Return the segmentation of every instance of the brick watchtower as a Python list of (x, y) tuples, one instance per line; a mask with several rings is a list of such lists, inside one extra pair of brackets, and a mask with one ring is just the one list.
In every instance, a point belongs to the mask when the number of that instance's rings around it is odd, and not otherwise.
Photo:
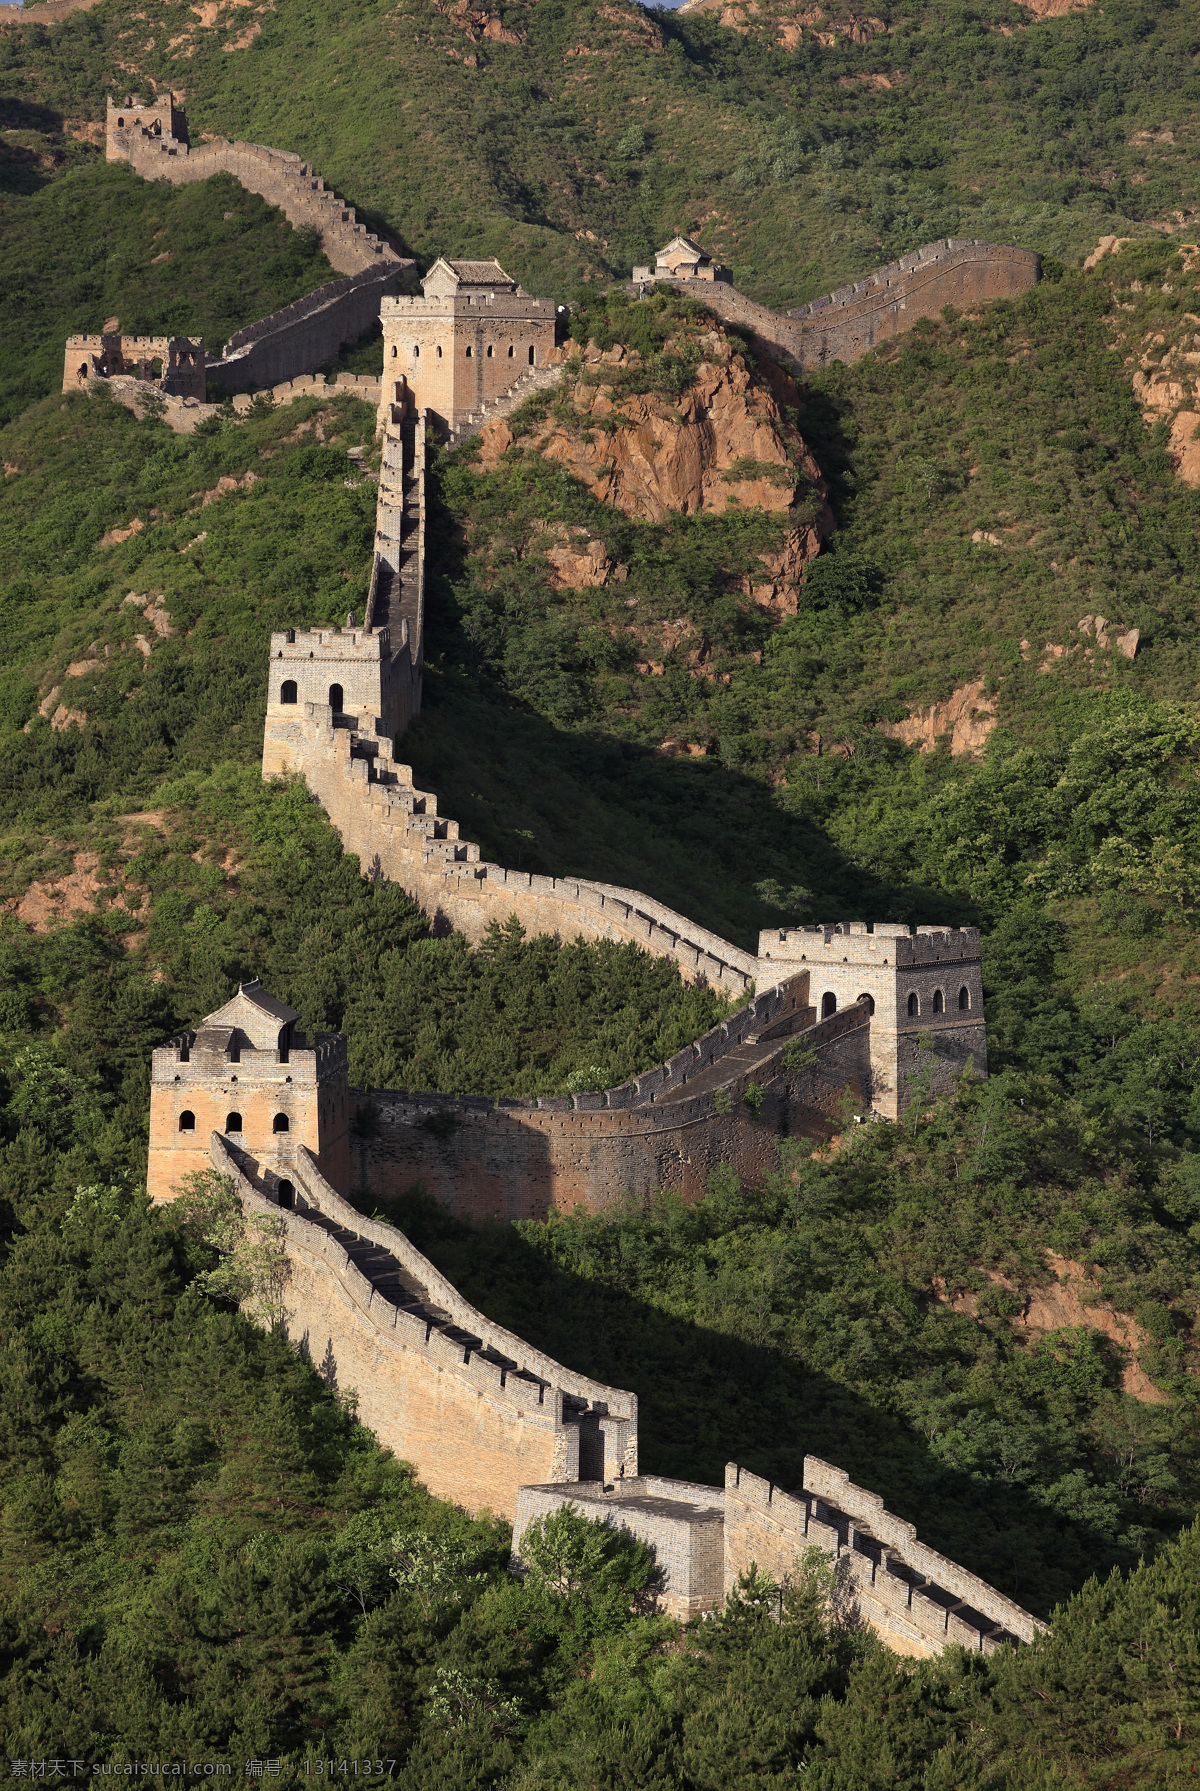
[(136, 93), (121, 101), (108, 98), (106, 113), (106, 160), (130, 160), (130, 142), (137, 136), (186, 143), (187, 135), (185, 115), (175, 102), (175, 95), (170, 91), (145, 103)]
[(341, 1034), (318, 1034), (311, 1046), (296, 1029), (298, 1014), (266, 992), (257, 980), (241, 985), (237, 994), (193, 1031), (185, 1032), (153, 1052), (148, 1189), (153, 1201), (174, 1199), (181, 1175), (210, 1167), (210, 1136), (216, 1131), (254, 1160), (251, 1172), (278, 1190), (285, 1204), (294, 1190), (290, 1170), (298, 1149), (304, 1145), (316, 1157), (323, 1176), (336, 1188), (346, 1188), (349, 1175), (347, 1050)]
[(926, 1069), (932, 1069), (931, 1095), (946, 1093), (969, 1059), (975, 1075), (987, 1076), (979, 928), (917, 927), (915, 936), (902, 924), (846, 922), (781, 930), (770, 929), (759, 934), (759, 987), (808, 969), (812, 1002), (820, 1019), (865, 998), (871, 1013), (872, 1107), (885, 1118), (898, 1119), (910, 1090)]
[(523, 375), (550, 362), (555, 345), (555, 308), (552, 300), (533, 298), (493, 260), (447, 260), (440, 257), (422, 281), (422, 297), (385, 297), (380, 304), (385, 346), (381, 422), (389, 405), (410, 400), (418, 410), (427, 409), (442, 433), (451, 433), (486, 404), (506, 394)]

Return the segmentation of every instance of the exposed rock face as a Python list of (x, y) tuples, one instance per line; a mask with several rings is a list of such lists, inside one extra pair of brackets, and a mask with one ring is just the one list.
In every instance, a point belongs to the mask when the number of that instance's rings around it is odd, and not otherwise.
[(950, 749), (953, 755), (969, 754), (976, 757), (981, 753), (997, 721), (994, 709), (994, 699), (984, 694), (984, 679), (978, 679), (957, 689), (943, 702), (918, 707), (902, 722), (877, 724), (881, 733), (917, 747), (923, 754), (932, 751), (941, 736), (950, 733)]
[[(746, 594), (785, 613), (796, 609), (796, 587), (832, 526), (825, 485), (807, 445), (783, 415), (780, 402), (800, 404), (800, 395), (788, 377), (772, 368), (770, 384), (754, 375), (723, 330), (712, 329), (699, 340), (704, 356), (691, 385), (675, 403), (657, 392), (628, 390), (637, 385), (641, 356), (617, 346), (603, 354), (591, 347), (574, 378), (569, 370), (553, 411), (523, 439), (571, 472), (599, 499), (630, 517), (657, 523), (671, 513), (724, 512), (731, 508), (757, 509), (795, 519), (779, 547), (762, 556), (764, 575), (746, 580)], [(503, 418), (482, 430), (481, 466), (493, 467), (515, 438)]]

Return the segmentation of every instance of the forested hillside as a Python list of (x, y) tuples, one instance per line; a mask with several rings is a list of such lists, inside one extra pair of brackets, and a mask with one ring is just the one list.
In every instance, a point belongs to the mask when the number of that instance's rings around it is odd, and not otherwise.
[[(291, 1782), (357, 1760), (419, 1791), (729, 1791), (803, 1783), (830, 1791), (1013, 1791), (1181, 1784), (1200, 1767), (1196, 1647), (1200, 1273), (1200, 718), (1195, 700), (1199, 520), (1197, 11), (1125, 0), (1042, 19), (1016, 4), (692, 6), (679, 15), (611, 0), (100, 5), (55, 26), (0, 22), (0, 227), (4, 241), (0, 541), (0, 1726), (14, 1762), (273, 1761)], [(260, 781), (265, 635), (360, 610), (371, 564), (378, 459), (372, 410), (345, 398), (218, 415), (188, 439), (95, 396), (57, 394), (64, 335), (102, 325), (223, 335), (328, 277), (316, 244), (225, 179), (175, 191), (101, 162), (105, 92), (157, 84), (184, 92), (190, 128), (294, 150), (424, 266), (439, 252), (495, 254), (534, 291), (572, 302), (565, 380), (455, 455), (431, 445), (425, 709), (401, 745), (421, 784), (499, 862), (641, 888), (746, 947), (762, 926), (846, 916), (982, 926), (991, 1078), (886, 1126), (854, 1122), (818, 1156), (783, 1141), (778, 1171), (751, 1188), (720, 1172), (695, 1208), (664, 1196), (606, 1217), (470, 1228), (414, 1190), (387, 1212), (482, 1311), (578, 1370), (638, 1392), (647, 1469), (717, 1483), (728, 1459), (795, 1486), (806, 1450), (839, 1462), (938, 1547), (1053, 1623), (1053, 1637), (1016, 1655), (905, 1666), (844, 1622), (817, 1565), (788, 1597), (753, 1579), (718, 1618), (687, 1630), (649, 1613), (645, 1551), (567, 1518), (533, 1545), (530, 1578), (509, 1579), (505, 1528), (436, 1503), (353, 1422), (353, 1398), (237, 1311), (199, 1206), (150, 1213), (143, 1198), (149, 1049), (257, 974), (312, 1027), (346, 1029), (354, 1083), (517, 1095), (621, 1080), (706, 1030), (725, 1008), (640, 951), (493, 932), (478, 951), (432, 931), (402, 890), (364, 877), (302, 786)], [(677, 227), (696, 232), (752, 295), (785, 307), (945, 233), (1020, 243), (1045, 255), (1043, 282), (1021, 300), (925, 323), (859, 362), (794, 379), (690, 300), (631, 300), (619, 280)], [(704, 434), (717, 388), (769, 423), (770, 460), (730, 450), (688, 493), (626, 477), (638, 431)], [(1135, 239), (1084, 271), (1100, 235)]]

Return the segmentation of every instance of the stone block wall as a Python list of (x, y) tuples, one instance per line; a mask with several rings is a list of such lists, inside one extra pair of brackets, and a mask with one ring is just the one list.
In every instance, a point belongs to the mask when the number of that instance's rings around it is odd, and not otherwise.
[[(364, 335), (377, 318), (383, 296), (400, 288), (409, 277), (413, 263), (389, 259), (326, 285), (235, 334), (230, 339), (221, 358), (207, 360), (205, 371), (208, 387), (227, 392), (256, 390), (308, 374), (333, 359), (342, 347)], [(372, 382), (378, 403), (378, 382)]]
[[(378, 1221), (366, 1220), (324, 1181), (310, 1153), (301, 1153), (295, 1165), (297, 1208), (287, 1211), (268, 1198), (254, 1158), (232, 1149), (228, 1140), (214, 1133), (209, 1140), (211, 1165), (233, 1180), (245, 1212), (272, 1216), (281, 1227), (289, 1270), (283, 1296), (286, 1332), (338, 1390), (356, 1393), (359, 1418), (399, 1457), (410, 1462), (431, 1492), (475, 1512), (487, 1510), (512, 1520), (521, 1484), (578, 1481), (581, 1449), (609, 1481), (637, 1475), (637, 1402), (634, 1395), (573, 1373), (478, 1313), (401, 1233)], [(375, 1246), (392, 1261), (405, 1291), (388, 1298), (354, 1262), (364, 1243)]]
[(837, 1562), (838, 1600), (874, 1629), (895, 1652), (921, 1657), (937, 1654), (952, 1643), (986, 1653), (1032, 1638), (1048, 1627), (981, 1579), (919, 1542), (915, 1527), (888, 1512), (881, 1497), (854, 1485), (844, 1471), (806, 1455), (803, 1490), (788, 1493), (733, 1463), (727, 1466), (725, 1493), (725, 1590), (730, 1591), (753, 1562), (783, 1587), (794, 1580), (805, 1550), (814, 1547)]
[(519, 1574), (524, 1570), (520, 1547), (529, 1524), (570, 1504), (583, 1516), (627, 1531), (649, 1546), (654, 1554), (658, 1608), (685, 1623), (723, 1603), (724, 1555), (724, 1497), (720, 1488), (644, 1475), (607, 1485), (600, 1481), (522, 1486), (518, 1492), (510, 1570)]
[(147, 134), (139, 127), (118, 129), (111, 125), (108, 134), (108, 159), (128, 159), (135, 172), (148, 179), (165, 179), (175, 185), (190, 184), (218, 173), (230, 173), (244, 186), (284, 212), (293, 226), (311, 226), (319, 232), (323, 251), (334, 268), (344, 274), (356, 274), (382, 261), (402, 262), (390, 246), (357, 222), (354, 209), (340, 199), (299, 155), (259, 145), (220, 139), (191, 148), (180, 138)]
[(783, 353), (800, 371), (836, 360), (851, 363), (882, 342), (910, 329), (919, 318), (938, 318), (947, 304), (963, 309), (1001, 298), (1015, 298), (1037, 284), (1041, 257), (1031, 251), (969, 239), (947, 239), (923, 247), (863, 279), (786, 314), (775, 313), (726, 283), (674, 278), (667, 283), (700, 300), (725, 320), (747, 328), (767, 349)]
[[(658, 1188), (670, 1188), (689, 1200), (702, 1199), (712, 1172), (727, 1164), (748, 1182), (778, 1170), (780, 1135), (806, 1136), (825, 1142), (840, 1124), (840, 1109), (847, 1096), (865, 1106), (869, 1084), (870, 1018), (860, 1007), (772, 1039), (770, 1023), (753, 1018), (773, 997), (783, 1006), (795, 990), (772, 990), (646, 1077), (607, 1091), (522, 1101), (391, 1091), (351, 1091), (360, 1117), (351, 1144), (351, 1183), (379, 1199), (399, 1195), (419, 1184), (450, 1210), (468, 1218), (543, 1219), (552, 1211), (614, 1212), (628, 1198), (645, 1199)], [(762, 1091), (761, 1107), (750, 1107), (745, 1099), (751, 1081)], [(794, 1016), (801, 1023), (812, 1014), (806, 1007)]]

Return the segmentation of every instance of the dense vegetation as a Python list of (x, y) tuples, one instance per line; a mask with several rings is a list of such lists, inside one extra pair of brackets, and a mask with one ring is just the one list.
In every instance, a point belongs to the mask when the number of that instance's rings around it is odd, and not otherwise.
[(56, 27), (5, 27), (0, 82), (26, 153), (55, 151), (62, 121), (102, 118), (105, 92), (138, 85), (186, 87), (190, 127), (300, 152), (349, 200), (388, 225), (423, 258), (447, 251), (501, 255), (533, 290), (565, 290), (583, 277), (622, 274), (678, 228), (697, 228), (750, 292), (780, 305), (800, 302), (923, 242), (948, 234), (1015, 242), (1072, 260), (1107, 231), (1123, 234), (1197, 203), (1197, 32), (1191, 9), (1126, 0), (1039, 22), (1009, 0), (882, 2), (869, 16), (839, 0), (816, 14), (797, 0), (763, 7), (730, 30), (715, 11), (680, 15), (603, 0), (483, 0), (468, 9), (413, 0), (397, 6), (255, 5), (199, 14), (182, 0), (150, 0), (133, 19), (113, 0)]
[(717, 1619), (687, 1630), (644, 1611), (651, 1581), (646, 1549), (567, 1513), (526, 1541), (526, 1580), (507, 1576), (507, 1530), (436, 1503), (352, 1421), (352, 1396), (336, 1397), (276, 1333), (264, 1333), (203, 1292), (214, 1261), (199, 1222), (183, 1207), (153, 1213), (110, 1166), (79, 1106), (74, 1130), (54, 1147), (34, 1123), (0, 1154), (8, 1247), (0, 1270), (3, 1523), (0, 1527), (0, 1734), (17, 1776), (143, 1763), (208, 1761), (296, 1784), (328, 1761), (420, 1791), (496, 1786), (731, 1791), (806, 1778), (830, 1791), (949, 1791), (1177, 1783), (1195, 1760), (1196, 1531), (1163, 1549), (1153, 1565), (1091, 1585), (1059, 1614), (1051, 1641), (987, 1663), (956, 1653), (909, 1672), (868, 1636), (845, 1629), (829, 1609), (827, 1573), (810, 1562), (782, 1606), (772, 1586), (752, 1578)]
[(118, 327), (128, 334), (203, 336), (209, 356), (220, 354), (229, 335), (335, 277), (312, 229), (295, 230), (280, 213), (226, 175), (181, 188), (139, 179), (127, 167), (89, 160), (21, 197), (0, 187), (0, 229), (5, 245), (6, 275), (0, 301), (0, 421), (15, 417), (35, 399), (61, 389), (65, 338)]

